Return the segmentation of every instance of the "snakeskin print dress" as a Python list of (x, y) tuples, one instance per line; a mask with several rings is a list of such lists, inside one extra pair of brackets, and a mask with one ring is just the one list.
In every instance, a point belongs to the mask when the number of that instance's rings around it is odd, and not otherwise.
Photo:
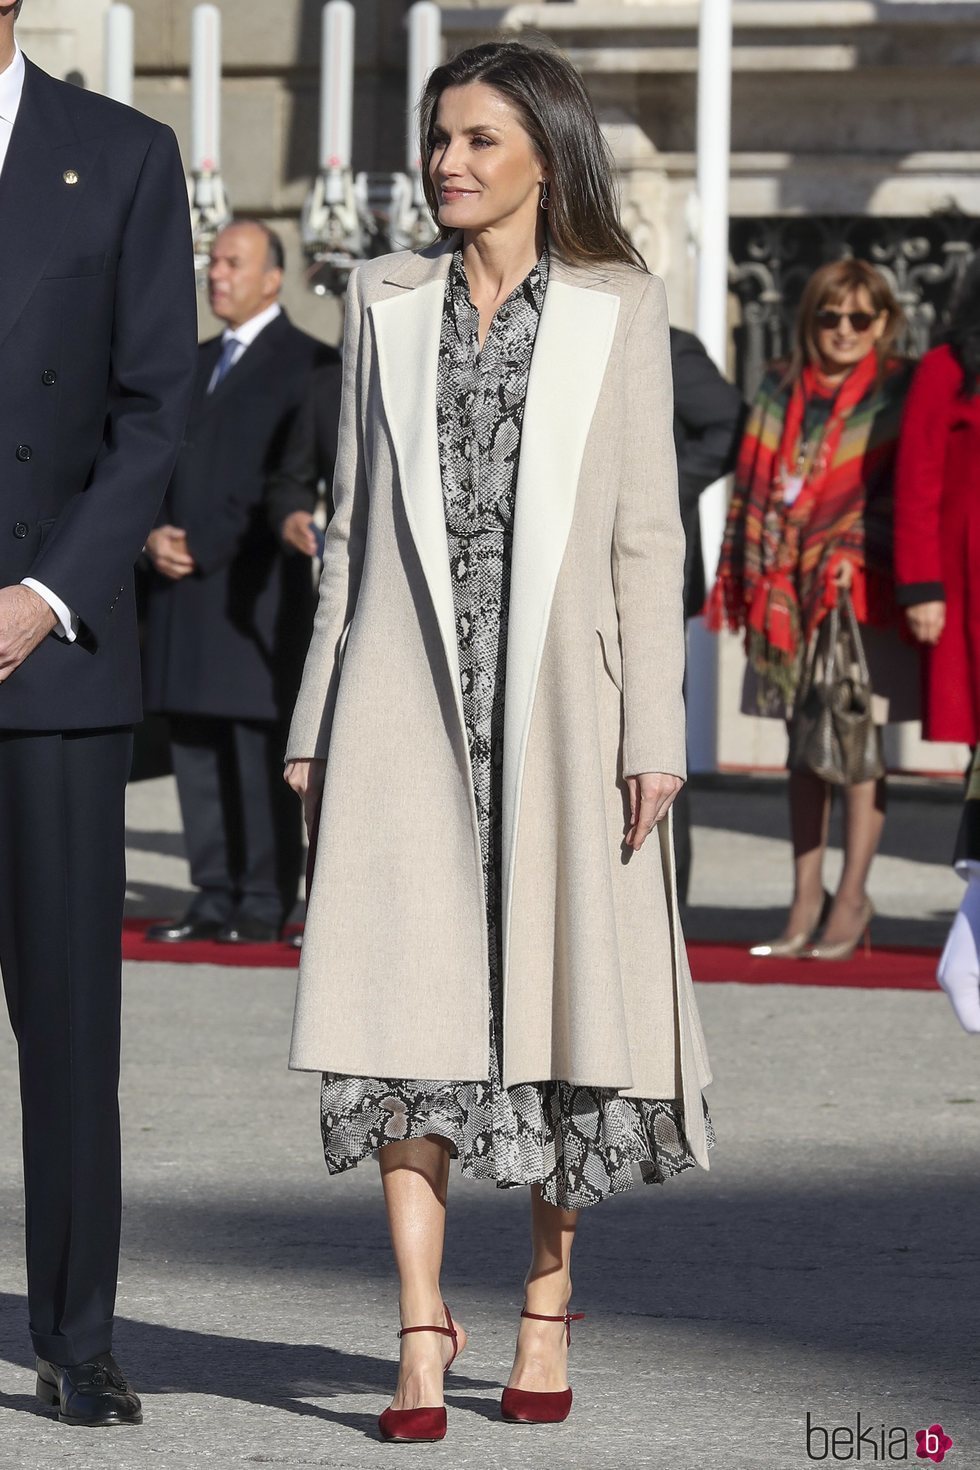
[(512, 536), (523, 414), (533, 348), (548, 281), (548, 251), (497, 311), (481, 351), (478, 339), (479, 315), (472, 302), (460, 251), (454, 256), (446, 287), (439, 354), (437, 420), (448, 549), (454, 598), (461, 687), (483, 860), (489, 945), (490, 1077), (480, 1082), (364, 1078), (324, 1074), (321, 1095), (321, 1125), (326, 1164), (331, 1173), (345, 1170), (391, 1141), (432, 1135), (449, 1140), (465, 1174), (506, 1187), (538, 1183), (547, 1202), (570, 1209), (589, 1205), (640, 1182), (660, 1182), (693, 1164), (678, 1101), (625, 1099), (615, 1092), (554, 1082), (502, 1087), (501, 878), (501, 804), (504, 692)]

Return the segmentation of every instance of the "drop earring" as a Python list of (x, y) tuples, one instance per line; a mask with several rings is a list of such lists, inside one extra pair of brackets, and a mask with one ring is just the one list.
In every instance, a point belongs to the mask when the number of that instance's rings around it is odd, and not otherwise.
[(540, 208), (546, 212), (549, 208), (550, 204), (549, 181), (546, 179), (542, 181), (542, 190), (540, 202)]

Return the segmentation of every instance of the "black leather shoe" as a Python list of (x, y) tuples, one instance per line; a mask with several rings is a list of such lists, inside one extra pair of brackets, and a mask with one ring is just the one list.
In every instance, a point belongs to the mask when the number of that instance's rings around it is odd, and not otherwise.
[(150, 926), (145, 933), (145, 939), (150, 942), (177, 943), (217, 939), (225, 926), (221, 921), (215, 921), (186, 918), (169, 923), (165, 922)]
[(56, 1410), (60, 1422), (70, 1425), (96, 1427), (119, 1425), (140, 1425), (143, 1421), (141, 1401), (132, 1391), (111, 1353), (106, 1353), (77, 1365), (62, 1366), (37, 1358), (36, 1394), (41, 1403)]
[(219, 943), (236, 944), (273, 943), (278, 941), (280, 933), (279, 926), (243, 914), (233, 919), (221, 928), (217, 938)]

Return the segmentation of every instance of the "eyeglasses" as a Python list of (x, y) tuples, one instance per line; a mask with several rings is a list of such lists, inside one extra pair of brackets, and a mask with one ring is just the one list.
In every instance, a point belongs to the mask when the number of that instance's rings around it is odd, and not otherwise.
[(836, 330), (842, 321), (849, 321), (855, 332), (861, 334), (867, 332), (877, 319), (877, 314), (862, 311), (850, 312), (842, 312), (826, 309), (818, 312), (816, 316), (816, 323), (821, 330)]

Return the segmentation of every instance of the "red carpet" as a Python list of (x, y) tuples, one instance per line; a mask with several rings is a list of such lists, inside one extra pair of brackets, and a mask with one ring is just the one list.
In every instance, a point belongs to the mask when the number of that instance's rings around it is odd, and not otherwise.
[[(238, 945), (221, 944), (215, 941), (204, 941), (175, 944), (162, 942), (150, 943), (144, 937), (147, 929), (159, 920), (151, 919), (125, 919), (123, 925), (123, 960), (191, 964), (212, 964), (220, 966), (294, 968), (298, 967), (299, 953), (286, 943)], [(288, 933), (294, 933), (300, 926), (289, 926)]]
[[(754, 960), (743, 947), (725, 944), (691, 943), (688, 948), (693, 975), (698, 982), (725, 982), (914, 990), (936, 989), (935, 972), (939, 951), (927, 948), (875, 948), (869, 957), (860, 950), (849, 962), (823, 963), (801, 960)], [(124, 922), (123, 955), (126, 960), (250, 967), (296, 968), (299, 954), (285, 943), (253, 945), (225, 945), (208, 941), (176, 945), (146, 942), (143, 934), (152, 921), (129, 919)]]
[(874, 948), (868, 957), (861, 949), (847, 962), (819, 962), (802, 959), (774, 960), (751, 957), (745, 948), (722, 944), (690, 943), (688, 949), (693, 976), (699, 982), (736, 982), (746, 984), (787, 984), (811, 986), (908, 990), (932, 990), (937, 988), (935, 973), (940, 951), (936, 949), (915, 947)]

